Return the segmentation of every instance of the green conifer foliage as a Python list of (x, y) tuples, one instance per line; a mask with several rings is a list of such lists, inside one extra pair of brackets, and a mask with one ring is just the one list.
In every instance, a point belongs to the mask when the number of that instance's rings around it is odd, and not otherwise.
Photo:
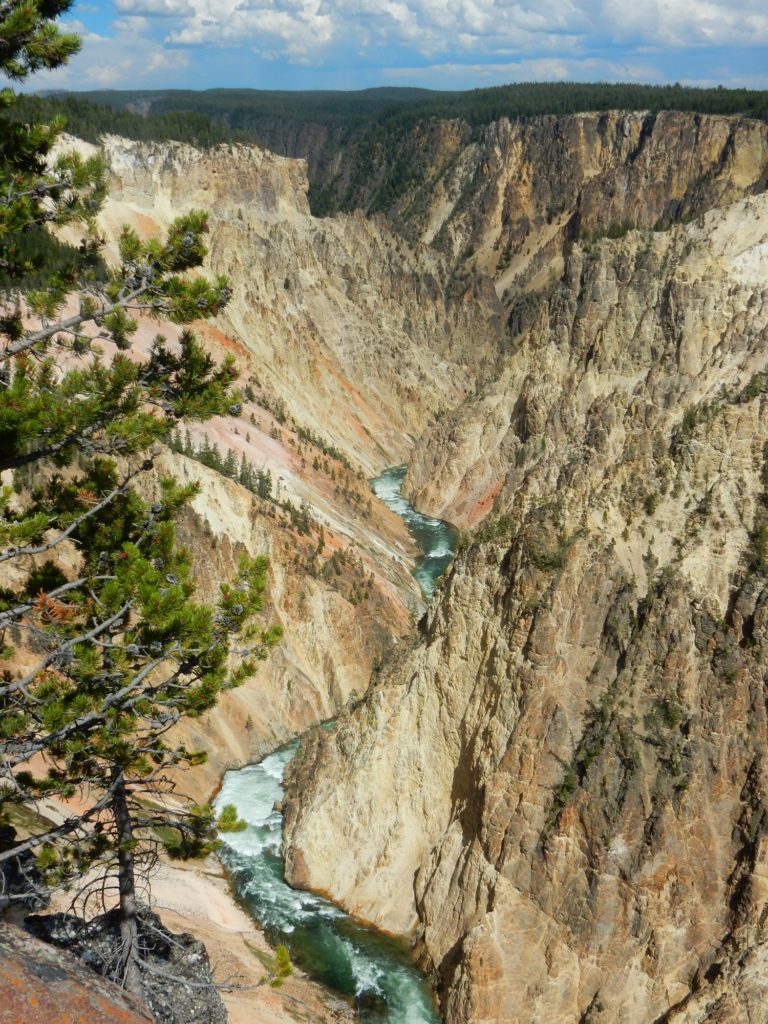
[[(172, 345), (158, 335), (146, 359), (127, 354), (139, 311), (183, 325), (217, 313), (229, 299), (228, 281), (187, 275), (205, 256), (206, 215), (195, 211), (175, 221), (164, 240), (143, 241), (127, 227), (120, 238), (118, 267), (106, 269), (95, 220), (105, 193), (102, 161), (69, 156), (50, 162), (49, 155), (61, 124), (29, 125), (16, 121), (0, 124), (0, 472), (0, 756), (0, 825), (12, 824), (25, 809), (28, 837), (5, 827), (0, 852), (0, 905), (59, 884), (83, 889), (85, 872), (102, 887), (112, 877), (120, 911), (122, 948), (115, 975), (140, 998), (143, 968), (138, 938), (136, 874), (161, 843), (175, 856), (196, 856), (214, 849), (217, 823), (210, 807), (191, 805), (174, 790), (177, 771), (204, 759), (170, 737), (174, 724), (210, 710), (222, 689), (240, 684), (279, 638), (279, 629), (256, 625), (266, 581), (266, 558), (244, 559), (213, 606), (196, 601), (191, 556), (176, 544), (174, 520), (196, 489), (161, 480), (154, 501), (138, 496), (135, 480), (153, 469), (158, 443), (171, 441), (182, 423), (240, 410), (233, 363), (216, 364), (189, 329)], [(10, 0), (0, 5), (0, 73), (21, 80), (31, 71), (64, 63), (79, 46), (76, 37), (60, 33), (53, 22), (70, 7), (68, 0)], [(40, 798), (78, 795), (77, 808), (60, 824), (29, 825)], [(48, 227), (68, 223), (82, 225), (83, 242), (48, 262)], [(0, 94), (0, 107), (11, 108), (16, 97), (9, 89)], [(17, 240), (32, 233), (41, 244), (24, 248)], [(5, 884), (10, 875), (27, 880), (13, 892)], [(65, 299), (75, 294), (75, 312), (64, 313)], [(237, 827), (229, 809), (222, 825)]]

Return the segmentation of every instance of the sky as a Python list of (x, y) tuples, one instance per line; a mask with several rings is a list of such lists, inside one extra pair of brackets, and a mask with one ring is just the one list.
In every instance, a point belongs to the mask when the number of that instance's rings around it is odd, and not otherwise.
[(120, 0), (98, 3), (76, 2), (63, 23), (83, 36), (82, 52), (65, 68), (33, 76), (29, 88), (120, 89), (247, 87), (266, 89), (354, 89), (386, 85), (412, 85), (437, 89), (464, 89), (520, 81), (623, 81), (768, 88), (768, 0)]

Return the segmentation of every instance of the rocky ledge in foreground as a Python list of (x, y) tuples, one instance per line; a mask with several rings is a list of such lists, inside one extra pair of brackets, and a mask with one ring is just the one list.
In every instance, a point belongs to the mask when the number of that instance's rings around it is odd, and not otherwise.
[(0, 1024), (72, 1024), (78, 1022), (108, 1021), (112, 1024), (146, 1024), (154, 1019), (147, 1009), (125, 991), (107, 979), (100, 976), (70, 954), (37, 939), (12, 925), (2, 924), (0, 928)]
[[(205, 946), (189, 934), (172, 934), (162, 923), (157, 915), (144, 909), (139, 916), (139, 941), (141, 949), (144, 995), (151, 1014), (144, 1008), (145, 1018), (163, 1024), (227, 1024), (227, 1014), (212, 975)], [(33, 915), (25, 919), (25, 927), (38, 939), (77, 955), (99, 982), (112, 973), (119, 959), (121, 941), (118, 915), (114, 910), (88, 921), (66, 914)]]

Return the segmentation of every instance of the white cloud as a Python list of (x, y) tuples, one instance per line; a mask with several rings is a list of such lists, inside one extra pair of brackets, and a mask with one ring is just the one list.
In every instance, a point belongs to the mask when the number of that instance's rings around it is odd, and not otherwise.
[(92, 32), (79, 22), (72, 22), (62, 25), (66, 30), (78, 32), (83, 42), (81, 52), (66, 65), (53, 71), (43, 71), (36, 74), (29, 84), (35, 88), (78, 89), (91, 89), (121, 87), (132, 85), (150, 87), (156, 79), (167, 80), (169, 76), (185, 69), (191, 63), (187, 51), (171, 49), (159, 42), (154, 41), (145, 34), (149, 24), (143, 16), (127, 16), (113, 24), (114, 36), (103, 36)]
[(192, 0), (193, 14), (181, 20), (180, 26), (168, 35), (168, 43), (187, 45), (237, 45), (248, 43), (264, 54), (273, 53), (295, 59), (300, 59), (320, 50), (334, 39), (336, 25), (331, 15), (324, 12), (322, 0), (284, 0), (278, 3), (262, 2), (251, 0)]
[[(155, 87), (196, 85), (183, 71), (208, 62), (219, 69), (218, 78), (204, 83), (226, 85), (227, 49), (247, 47), (261, 59), (318, 68), (326, 83), (337, 68), (344, 88), (357, 83), (354, 79), (416, 81), (437, 87), (461, 87), (515, 80), (573, 79), (656, 81), (671, 77), (707, 80), (720, 74), (708, 61), (709, 48), (726, 47), (754, 54), (743, 66), (727, 69), (716, 80), (731, 84), (752, 83), (765, 86), (767, 79), (760, 71), (758, 47), (768, 46), (768, 0), (113, 0), (119, 14), (108, 35), (95, 35), (80, 24), (71, 26), (83, 36), (83, 50), (66, 68), (34, 76), (33, 88)], [(218, 57), (201, 51), (222, 50)], [(245, 74), (241, 63), (235, 73)]]
[(115, 21), (112, 26), (115, 31), (136, 34), (145, 34), (149, 27), (149, 21), (146, 17), (140, 16), (126, 16)]
[(763, 45), (768, 43), (768, 8), (764, 0), (631, 0), (604, 0), (596, 6), (596, 14), (607, 28), (613, 40), (619, 42), (647, 41), (668, 47), (683, 47), (725, 45)]
[(660, 72), (653, 65), (635, 62), (624, 62), (593, 58), (576, 59), (552, 57), (503, 62), (483, 63), (469, 63), (447, 62), (419, 67), (397, 67), (385, 69), (384, 75), (389, 81), (428, 82), (435, 87), (453, 88), (464, 87), (465, 80), (481, 86), (516, 81), (621, 81), (652, 82), (661, 78)]
[(115, 5), (116, 9), (122, 13), (129, 14), (140, 14), (186, 18), (193, 16), (195, 5), (187, 0), (116, 0)]
[(296, 60), (321, 59), (324, 51), (334, 45), (359, 53), (390, 46), (404, 47), (424, 57), (460, 52), (483, 57), (510, 54), (521, 56), (573, 51), (580, 47), (615, 44), (669, 48), (731, 44), (755, 45), (768, 43), (768, 11), (765, 0), (115, 0), (121, 14), (169, 19), (166, 40), (172, 45), (225, 47), (246, 44), (262, 55), (281, 56)]

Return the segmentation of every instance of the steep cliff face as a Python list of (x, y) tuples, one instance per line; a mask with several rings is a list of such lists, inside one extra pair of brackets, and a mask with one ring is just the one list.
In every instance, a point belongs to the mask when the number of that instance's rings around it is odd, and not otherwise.
[(357, 215), (317, 220), (308, 213), (306, 165), (249, 147), (222, 147), (205, 153), (179, 144), (149, 145), (110, 139), (105, 146), (113, 177), (106, 221), (114, 226), (128, 218), (139, 230), (152, 233), (172, 217), (193, 207), (210, 211), (210, 269), (229, 275), (235, 293), (218, 326), (238, 347), (240, 357), (277, 402), (283, 403), (300, 423), (329, 439), (369, 474), (404, 459), (436, 409), (457, 405), (494, 363), (500, 334), (497, 299), (489, 284), (478, 281), (471, 291), (472, 301), (451, 292), (447, 262), (422, 244), (411, 246), (381, 223)]
[(415, 936), (436, 976), (447, 1021), (756, 1021), (768, 989), (765, 925), (766, 787), (763, 760), (768, 738), (763, 688), (768, 652), (766, 513), (768, 419), (768, 196), (762, 193), (713, 209), (694, 223), (573, 245), (551, 282), (511, 301), (509, 350), (497, 377), (429, 436), (411, 473), (412, 489), (431, 510), (452, 509), (467, 524), (485, 518), (420, 623), (421, 641), (382, 678), (332, 735), (317, 737), (297, 767), (288, 819), (288, 869), (295, 882), (328, 891), (356, 912), (387, 928)]
[(766, 126), (753, 119), (663, 111), (659, 113), (610, 111), (559, 116), (535, 116), (472, 127), (463, 120), (417, 119), (349, 131), (306, 123), (264, 128), (269, 149), (308, 159), (312, 201), (322, 209), (385, 211), (390, 222), (406, 237), (430, 242), (454, 259), (470, 258), (473, 266), (502, 278), (502, 289), (515, 282), (524, 266), (534, 262), (539, 270), (572, 237), (629, 221), (641, 227), (697, 214), (736, 198), (742, 191), (765, 183)]
[(668, 115), (585, 116), (496, 125), (473, 134), (459, 123), (424, 125), (408, 160), (425, 168), (424, 188), (406, 192), (394, 216), (408, 244), (379, 223), (351, 215), (316, 222), (306, 210), (304, 170), (294, 162), (236, 148), (204, 155), (185, 148), (109, 143), (116, 197), (106, 220), (130, 219), (147, 234), (190, 205), (212, 210), (211, 267), (229, 272), (240, 295), (208, 339), (248, 362), (257, 395), (244, 422), (217, 421), (213, 429), (230, 447), (278, 460), (287, 494), (311, 502), (338, 546), (354, 546), (375, 579), (364, 600), (307, 572), (313, 544), (288, 533), (237, 487), (177, 458), (175, 473), (205, 477), (205, 491), (183, 523), (186, 540), (205, 557), (204, 589), (228, 573), (239, 548), (270, 551), (274, 567), (272, 616), (285, 623), (289, 638), (265, 678), (229, 696), (195, 739), (215, 751), (209, 778), (342, 707), (363, 688), (385, 632), (405, 631), (404, 539), (382, 513), (345, 524), (349, 502), (295, 429), (274, 415), (282, 403), (297, 420), (338, 446), (362, 473), (405, 458), (421, 432), (406, 482), (421, 507), (478, 529), (463, 550), (422, 621), (416, 647), (403, 645), (365, 697), (349, 705), (334, 733), (316, 735), (297, 764), (287, 814), (287, 865), (294, 882), (324, 891), (386, 929), (414, 936), (437, 981), (448, 1022), (757, 1020), (766, 992), (766, 719), (763, 689), (768, 658), (766, 403), (768, 375), (768, 212), (766, 127), (737, 119)]
[[(283, 626), (284, 640), (257, 672), (238, 689), (223, 693), (217, 706), (200, 720), (189, 719), (180, 726), (184, 742), (208, 753), (208, 761), (183, 779), (183, 792), (205, 801), (217, 786), (225, 770), (259, 760), (277, 746), (338, 713), (348, 701), (364, 694), (373, 667), (409, 627), (403, 566), (392, 579), (387, 576), (392, 555), (377, 554), (373, 545), (382, 543), (375, 519), (358, 528), (355, 560), (341, 578), (308, 571), (307, 566), (317, 543), (314, 537), (303, 536), (273, 520), (246, 489), (188, 458), (168, 455), (157, 461), (158, 475), (171, 475), (180, 482), (199, 481), (201, 491), (179, 522), (179, 539), (194, 555), (200, 598), (215, 601), (220, 583), (235, 575), (239, 556), (266, 554), (271, 561), (264, 621)], [(359, 575), (372, 581), (358, 602), (353, 596)], [(329, 530), (326, 535), (329, 548), (340, 541)]]
[[(396, 637), (409, 629), (409, 609), (418, 607), (421, 595), (409, 572), (413, 546), (402, 523), (371, 495), (365, 477), (404, 458), (435, 407), (459, 401), (494, 354), (500, 328), (491, 287), (469, 305), (449, 296), (445, 262), (423, 247), (412, 249), (383, 225), (352, 216), (319, 222), (308, 213), (306, 165), (249, 147), (230, 146), (204, 152), (178, 144), (137, 144), (110, 137), (104, 144), (112, 182), (100, 225), (113, 253), (121, 225), (127, 222), (145, 237), (160, 234), (171, 219), (193, 207), (209, 210), (210, 227), (208, 269), (229, 275), (234, 299), (216, 324), (198, 327), (215, 355), (235, 354), (246, 390), (242, 413), (192, 428), (192, 441), (199, 446), (204, 437), (271, 475), (273, 503), (261, 500), (236, 483), (178, 455), (157, 460), (156, 472), (201, 482), (201, 492), (182, 522), (182, 539), (193, 551), (203, 596), (215, 597), (219, 583), (234, 573), (239, 553), (268, 553), (271, 565), (267, 617), (285, 627), (285, 641), (256, 678), (231, 695), (198, 727), (189, 723), (185, 737), (210, 753), (208, 765), (184, 786), (207, 798), (224, 769), (253, 760), (340, 709), (347, 700), (364, 692), (373, 666)], [(133, 352), (141, 359), (159, 326), (141, 317)], [(279, 501), (307, 511), (309, 530), (297, 530)], [(162, 331), (173, 338), (177, 329), (163, 323)]]
[[(763, 124), (720, 118), (699, 119), (681, 115), (659, 115), (643, 142), (646, 120), (634, 115), (564, 120), (550, 144), (562, 147), (566, 135), (571, 145), (543, 167), (561, 168), (561, 231), (541, 224), (542, 195), (550, 195), (554, 172), (539, 174), (507, 153), (504, 174), (490, 174), (487, 187), (509, 197), (504, 204), (538, 210), (538, 223), (519, 218), (509, 263), (496, 281), (507, 319), (506, 351), (496, 383), (480, 386), (461, 407), (434, 424), (419, 438), (405, 488), (421, 507), (437, 516), (450, 509), (457, 522), (473, 524), (488, 514), (515, 460), (530, 459), (530, 445), (556, 439), (563, 429), (551, 418), (553, 377), (583, 389), (598, 376), (606, 387), (605, 358), (613, 339), (629, 338), (628, 332), (639, 330), (646, 344), (631, 367), (626, 344), (606, 357), (620, 359), (616, 376), (637, 373), (674, 356), (683, 381), (692, 374), (691, 354), (717, 323), (731, 338), (739, 311), (722, 311), (717, 289), (723, 277), (742, 264), (741, 287), (749, 291), (760, 285), (760, 227), (751, 211), (728, 203), (764, 187), (768, 165), (768, 132)], [(571, 372), (573, 352), (559, 343), (566, 333), (589, 334), (593, 315), (600, 321), (577, 377)], [(606, 265), (600, 254), (612, 241), (604, 233), (626, 236), (628, 224), (638, 224), (625, 246), (615, 246), (615, 258)], [(473, 237), (493, 238), (495, 230), (481, 219)], [(675, 354), (668, 343), (685, 330), (690, 340)], [(605, 145), (599, 127), (610, 122), (612, 146)], [(530, 348), (530, 337), (541, 338), (541, 346)]]
[[(470, 134), (459, 124), (436, 124), (423, 129), (423, 148), (430, 161), (431, 180), (414, 188), (399, 205), (396, 221), (450, 254), (475, 254), (473, 262), (481, 268), (501, 271), (500, 288), (507, 288), (519, 275), (522, 267), (540, 253), (558, 235), (566, 240), (627, 221), (643, 228), (697, 214), (736, 198), (749, 188), (765, 186), (768, 129), (762, 122), (734, 117), (717, 117), (668, 112), (657, 114), (611, 112), (536, 118), (515, 123), (503, 119)], [(513, 252), (503, 254), (508, 243)]]

